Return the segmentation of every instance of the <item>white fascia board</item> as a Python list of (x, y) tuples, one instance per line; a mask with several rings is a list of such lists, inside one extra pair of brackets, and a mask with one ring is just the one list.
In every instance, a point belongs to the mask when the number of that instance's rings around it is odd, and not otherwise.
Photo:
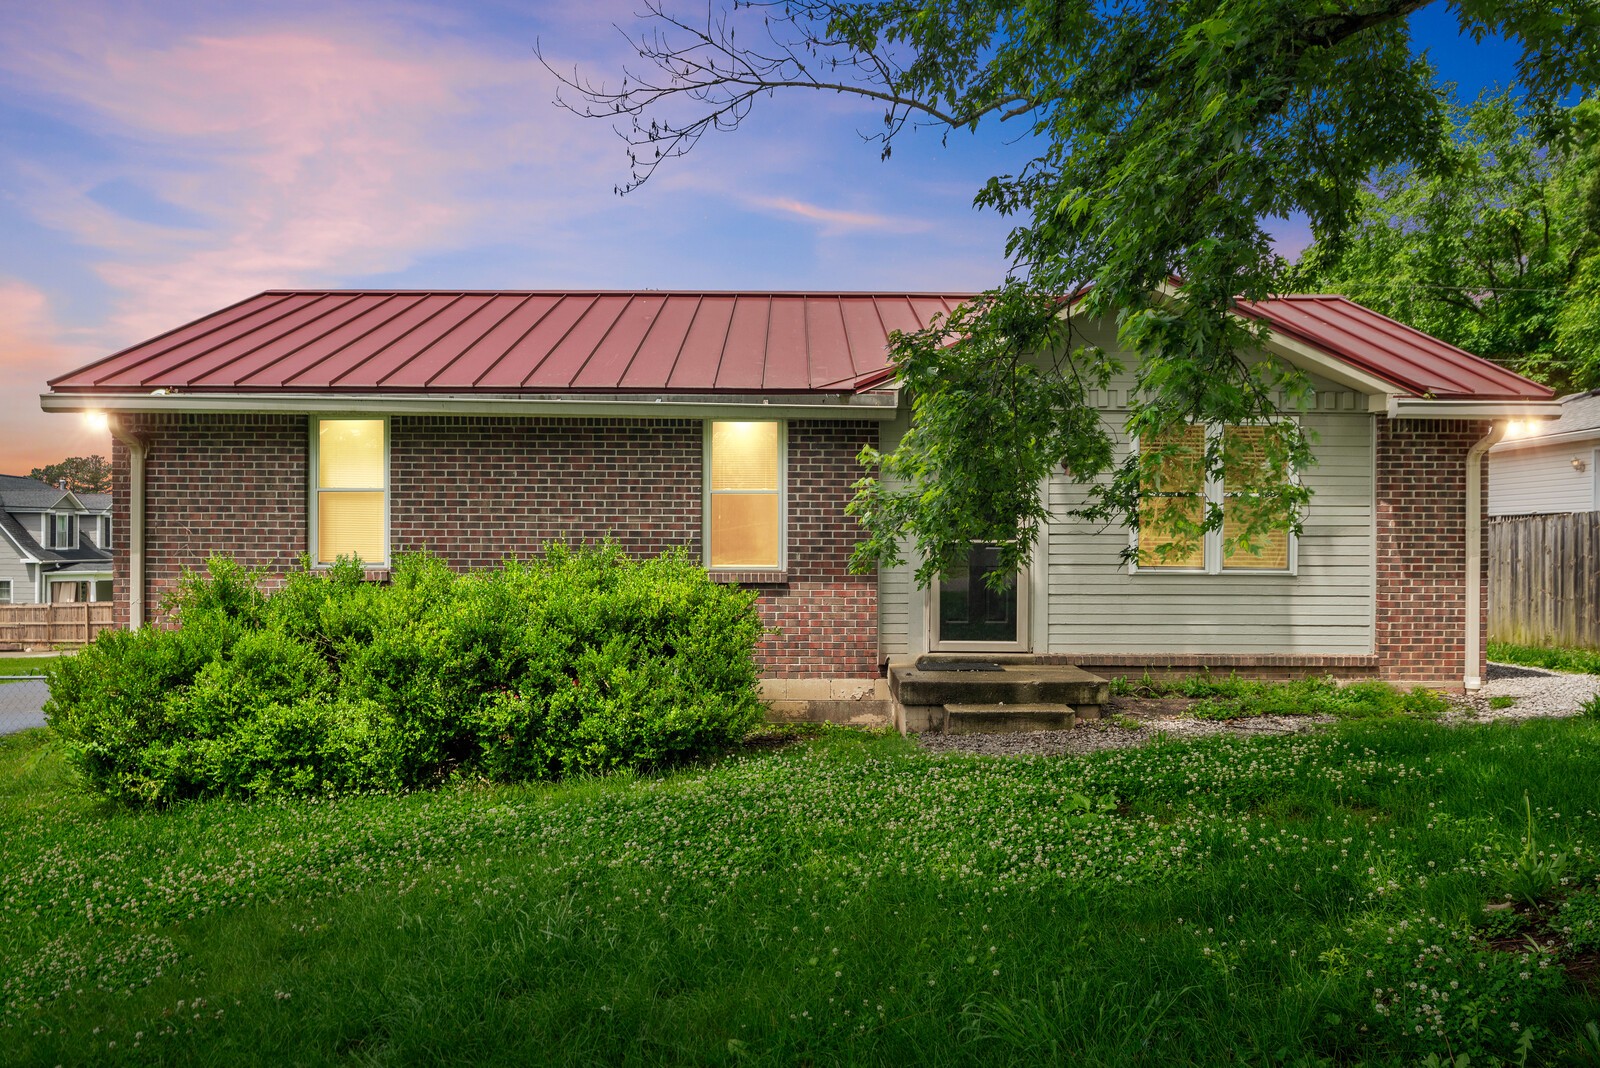
[(157, 396), (149, 393), (41, 394), (39, 403), (45, 412), (101, 411), (135, 413), (176, 413), (329, 414), (373, 410), (395, 415), (482, 415), (542, 417), (600, 417), (692, 419), (763, 416), (799, 418), (892, 420), (898, 412), (898, 396), (887, 391), (822, 399), (813, 396), (641, 395), (583, 394), (493, 395), (371, 393), (329, 394), (249, 393), (171, 393)]
[(1559, 400), (1450, 400), (1392, 396), (1387, 405), (1388, 418), (1431, 419), (1551, 419), (1560, 417), (1562, 406)]
[(1490, 454), (1495, 454), (1544, 446), (1568, 446), (1589, 441), (1600, 441), (1600, 427), (1582, 429), (1550, 434), (1536, 434), (1502, 441), (1493, 447)]

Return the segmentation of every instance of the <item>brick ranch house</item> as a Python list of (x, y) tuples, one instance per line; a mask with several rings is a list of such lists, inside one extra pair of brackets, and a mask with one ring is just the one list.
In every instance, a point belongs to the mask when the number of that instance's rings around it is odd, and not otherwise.
[[(1034, 565), (1006, 595), (991, 595), (980, 581), (992, 551), (975, 545), (968, 571), (919, 590), (908, 567), (852, 576), (846, 564), (859, 533), (844, 513), (864, 443), (889, 449), (909, 425), (908, 405), (887, 371), (888, 334), (925, 326), (968, 294), (268, 291), (50, 381), (45, 410), (107, 412), (115, 437), (114, 591), (118, 619), (138, 627), (181, 573), (219, 552), (270, 570), (357, 553), (380, 577), (393, 551), (426, 547), (460, 568), (491, 566), (555, 540), (613, 538), (635, 555), (688, 545), (718, 579), (754, 587), (772, 633), (758, 650), (776, 713), (871, 721), (886, 711), (885, 668), (934, 652), (1030, 654), (1037, 663), (1078, 665), (1102, 675), (1206, 669), (1272, 676), (1334, 673), (1475, 689), (1484, 674), (1483, 455), (1509, 419), (1552, 418), (1558, 409), (1546, 388), (1338, 297), (1284, 297), (1240, 309), (1271, 326), (1267, 348), (1312, 376), (1316, 403), (1297, 415), (1317, 443), (1318, 465), (1300, 475), (1315, 493), (1302, 531), (1251, 554), (1226, 554), (1216, 534), (1187, 559), (1123, 561), (1131, 534), (1067, 517), (1082, 490), (1063, 474), (1043, 487), (1056, 518), (1035, 549)], [(1132, 377), (1093, 397), (1120, 434)], [(1116, 335), (1103, 323), (1079, 323), (1087, 339), (1115, 352)], [(1205, 484), (1193, 496), (1220, 498), (1227, 488)], [(1194, 428), (1194, 434), (1248, 433), (1248, 428)]]

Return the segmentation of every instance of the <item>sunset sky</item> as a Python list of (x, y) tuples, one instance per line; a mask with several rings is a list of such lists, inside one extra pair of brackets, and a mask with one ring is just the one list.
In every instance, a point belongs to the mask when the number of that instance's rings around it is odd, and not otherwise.
[[(746, 129), (710, 138), (627, 198), (611, 192), (627, 176), (625, 150), (606, 124), (581, 120), (553, 106), (554, 83), (531, 53), (537, 39), (556, 62), (606, 76), (620, 71), (627, 52), (613, 23), (631, 27), (637, 1), (428, 3), (79, 1), (0, 5), (0, 473), (18, 473), (72, 455), (109, 452), (109, 438), (74, 416), (42, 414), (37, 399), (48, 378), (264, 289), (286, 287), (977, 289), (1002, 277), (1005, 221), (970, 206), (982, 179), (1016, 167), (1025, 153), (1013, 129), (907, 136), (887, 163), (859, 135), (876, 123), (880, 110), (838, 97), (805, 94), (762, 101)], [(1414, 17), (1416, 42), (1467, 97), (1512, 78), (1513, 49), (1460, 40), (1442, 2)], [(1306, 240), (1289, 222), (1279, 232), (1287, 252)]]

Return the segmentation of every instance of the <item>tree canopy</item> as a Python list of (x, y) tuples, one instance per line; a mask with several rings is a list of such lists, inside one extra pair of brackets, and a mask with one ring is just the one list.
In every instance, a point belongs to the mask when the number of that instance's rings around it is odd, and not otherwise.
[[(709, 133), (751, 121), (760, 100), (774, 91), (851, 93), (876, 108), (882, 122), (872, 135), (885, 154), (912, 125), (953, 133), (996, 122), (1024, 130), (1015, 167), (978, 189), (975, 201), (1016, 221), (1006, 245), (1013, 267), (983, 299), (955, 320), (899, 340), (892, 355), (911, 396), (914, 427), (892, 454), (864, 453), (875, 474), (861, 481), (853, 508), (868, 533), (856, 563), (896, 563), (913, 547), (924, 582), (959, 561), (972, 541), (999, 542), (1008, 568), (1026, 563), (1046, 513), (1037, 491), (1042, 474), (1065, 467), (1092, 489), (1083, 516), (1139, 524), (1138, 491), (1171, 458), (1165, 446), (1117, 458), (1110, 431), (1089, 406), (1088, 392), (1119, 369), (1109, 355), (1074, 337), (1060, 301), (1074, 295), (1085, 313), (1116, 322), (1121, 348), (1138, 355), (1129, 433), (1160, 442), (1186, 422), (1263, 423), (1260, 482), (1281, 488), (1231, 536), (1247, 543), (1274, 527), (1297, 526), (1306, 497), (1288, 475), (1313, 459), (1297, 421), (1272, 418), (1306, 393), (1302, 376), (1269, 358), (1248, 359), (1264, 329), (1233, 314), (1238, 301), (1285, 291), (1288, 266), (1273, 251), (1270, 220), (1303, 214), (1323, 248), (1337, 250), (1361, 209), (1360, 191), (1373, 173), (1407, 165), (1432, 173), (1451, 160), (1447, 92), (1411, 47), (1407, 17), (1431, 0), (1010, 0), (757, 0), (688, 20), (649, 0), (646, 32), (632, 40), (642, 63), (615, 83), (560, 73), (569, 108), (615, 122), (629, 146), (632, 189)], [(1546, 124), (1568, 94), (1600, 85), (1600, 6), (1544, 0), (1447, 0), (1465, 35), (1500, 35), (1522, 46), (1516, 86), (1531, 124)], [(1180, 536), (1223, 525), (1214, 504)], [(1219, 476), (1227, 457), (1208, 446), (1205, 469)]]
[(1514, 98), (1504, 93), (1450, 111), (1452, 133), (1435, 168), (1407, 166), (1388, 168), (1357, 194), (1355, 223), (1342, 241), (1308, 247), (1296, 266), (1292, 284), (1298, 289), (1338, 292), (1387, 315), (1565, 391), (1600, 387), (1600, 176), (1600, 97), (1548, 115), (1542, 128), (1531, 128)]
[(30, 478), (61, 487), (74, 492), (109, 493), (112, 488), (112, 471), (110, 463), (102, 456), (97, 454), (86, 457), (69, 457), (61, 462), (30, 470)]

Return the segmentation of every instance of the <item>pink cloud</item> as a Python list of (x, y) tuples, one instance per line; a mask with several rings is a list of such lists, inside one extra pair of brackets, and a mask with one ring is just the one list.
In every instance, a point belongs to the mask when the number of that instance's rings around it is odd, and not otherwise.
[(874, 230), (903, 233), (922, 232), (932, 228), (928, 220), (900, 217), (877, 213), (853, 211), (830, 208), (789, 197), (744, 197), (743, 202), (756, 209), (783, 216), (790, 216), (824, 224), (830, 232), (852, 230)]
[[(341, 278), (404, 269), (424, 253), (465, 246), (529, 224), (543, 212), (604, 203), (613, 169), (608, 132), (531, 105), (549, 96), (532, 59), (498, 57), (445, 41), (426, 41), (381, 24), (338, 23), (317, 33), (278, 31), (184, 37), (167, 44), (141, 44), (150, 33), (86, 33), (63, 23), (59, 45), (18, 51), (2, 62), (78, 122), (127, 147), (127, 155), (105, 170), (65, 182), (56, 174), (35, 171), (21, 198), (37, 217), (100, 252), (94, 268), (119, 294), (107, 331), (108, 345), (145, 336), (264, 288), (322, 284)], [(130, 175), (154, 194), (205, 222), (185, 230), (135, 221), (97, 204), (88, 196), (99, 180)], [(510, 158), (529, 158), (530, 146), (545, 150), (530, 180), (513, 189), (491, 176)]]
[(81, 416), (49, 415), (39, 409), (38, 396), (48, 378), (72, 369), (99, 354), (93, 346), (74, 346), (57, 341), (64, 333), (51, 315), (45, 295), (38, 289), (14, 279), (0, 278), (0, 425), (5, 426), (0, 438), (0, 473), (26, 475), (32, 468), (60, 461), (69, 456), (99, 454), (109, 456), (110, 438), (104, 431), (91, 431)]

